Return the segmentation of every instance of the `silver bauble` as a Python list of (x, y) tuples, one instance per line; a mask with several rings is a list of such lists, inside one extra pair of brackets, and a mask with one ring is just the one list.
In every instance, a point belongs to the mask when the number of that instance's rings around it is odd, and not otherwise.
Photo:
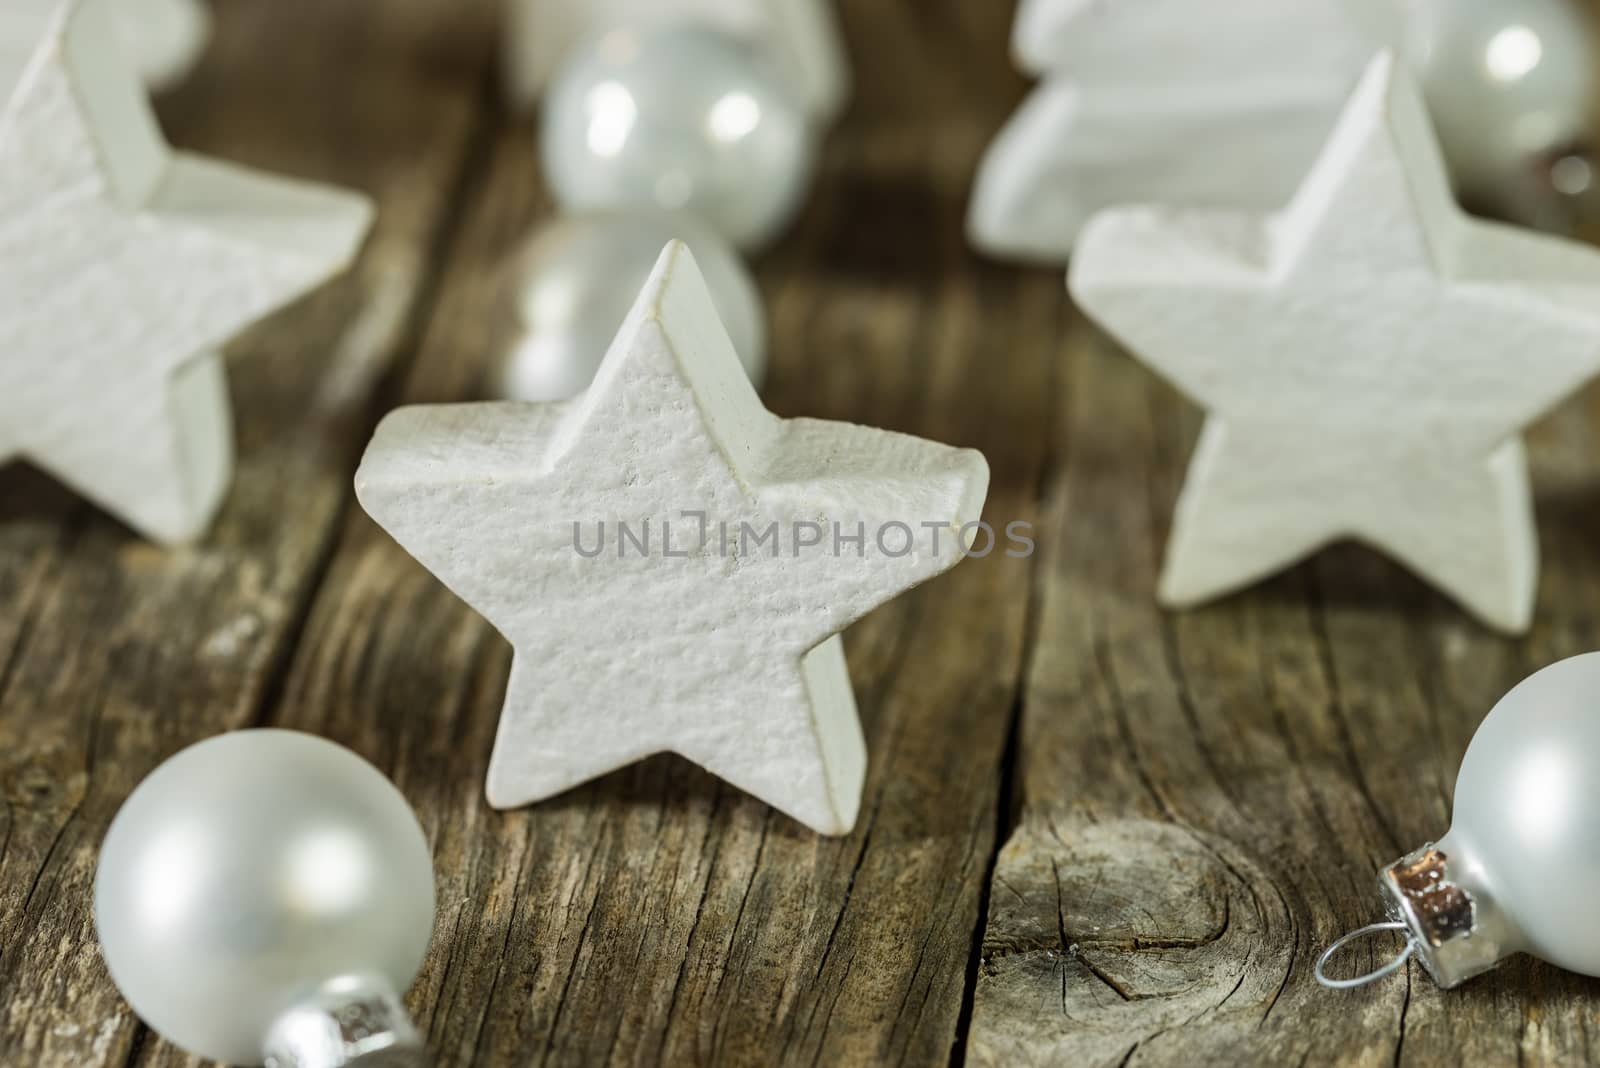
[[(1316, 963), (1317, 978), (1327, 986), (1356, 987), (1395, 972), (1409, 956), (1417, 958), (1440, 986), (1448, 989), (1493, 968), (1512, 955), (1528, 953), (1575, 972), (1600, 977), (1600, 808), (1600, 654), (1588, 654), (1557, 663), (1522, 682), (1498, 703), (1481, 724), (1466, 753), (1457, 778), (1451, 828), (1436, 844), (1426, 845), (1382, 870), (1379, 883), (1392, 919), (1340, 938)], [(1328, 979), (1325, 968), (1331, 956), (1352, 940), (1382, 930), (1395, 930), (1407, 937), (1403, 953), (1369, 974), (1349, 979)]]
[(1467, 203), (1528, 224), (1560, 229), (1570, 226), (1571, 198), (1586, 191), (1572, 186), (1588, 182), (1581, 160), (1565, 162), (1569, 154), (1590, 141), (1597, 81), (1595, 40), (1588, 19), (1573, 0), (1404, 0), (1408, 57), (1421, 75), (1431, 113), (1460, 195)]
[(1457, 777), (1451, 830), (1436, 847), (1478, 894), (1478, 925), (1485, 935), (1498, 925), (1500, 955), (1526, 951), (1567, 969), (1591, 975), (1600, 975), (1600, 780), (1600, 654), (1588, 654), (1549, 666), (1517, 686), (1495, 706), (1473, 737)]
[(765, 317), (759, 290), (737, 253), (721, 237), (700, 221), (686, 215), (644, 211), (571, 216), (555, 219), (536, 233), (513, 260), (506, 283), (510, 322), (494, 390), (503, 399), (544, 402), (567, 399), (586, 389), (666, 245), (676, 238), (686, 242), (706, 280), (713, 302), (751, 380), (760, 387), (766, 366)]
[(653, 207), (694, 212), (742, 249), (758, 248), (768, 243), (792, 219), (809, 184), (816, 157), (815, 137), (800, 100), (783, 77), (736, 39), (705, 28), (669, 23), (613, 30), (581, 46), (554, 78), (543, 103), (541, 150), (546, 178), (559, 204), (567, 212)]
[(325, 1044), (317, 1023), (327, 1024), (341, 1005), (378, 1019), (413, 980), (430, 941), (435, 905), (432, 863), (424, 834), (403, 797), (377, 770), (350, 751), (306, 734), (260, 729), (224, 735), (186, 749), (160, 766), (133, 792), (112, 823), (101, 851), (95, 891), (97, 928), (105, 961), (117, 985), (137, 1013), (157, 1032), (195, 1055), (232, 1063), (259, 1064), (275, 1041), (298, 1042), (309, 1063), (341, 1064), (308, 1056)]

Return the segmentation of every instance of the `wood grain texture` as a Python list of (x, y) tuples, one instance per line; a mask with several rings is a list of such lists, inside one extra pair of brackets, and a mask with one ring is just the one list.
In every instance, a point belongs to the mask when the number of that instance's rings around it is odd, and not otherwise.
[(976, 559), (853, 627), (846, 640), (872, 757), (863, 820), (850, 838), (820, 840), (678, 759), (660, 757), (525, 811), (493, 813), (481, 791), (510, 656), (504, 642), (354, 508), (349, 481), (373, 423), (393, 405), (482, 396), (499, 335), (497, 266), (521, 234), (547, 214), (530, 128), (498, 106), (494, 0), (221, 0), (218, 47), (162, 113), (180, 146), (371, 192), (382, 209), (372, 245), (356, 274), (243, 339), (231, 354), (241, 469), (216, 533), (195, 551), (163, 554), (21, 467), (0, 474), (0, 1066), (171, 1065), (190, 1062), (137, 1024), (108, 981), (94, 944), (90, 895), (96, 847), (115, 808), (143, 775), (178, 748), (219, 731), (260, 723), (308, 729), (353, 747), (394, 777), (420, 814), (436, 853), (441, 906), (431, 956), (409, 1000), (442, 1065), (1314, 1063), (1584, 1063), (1600, 986), (1525, 961), (1445, 996), (1417, 972), (1360, 994), (1326, 995), (1310, 981), (1310, 960), (1331, 936), (1372, 916), (1376, 866), (1444, 829), (1455, 767), (1478, 720), (1506, 687), (1539, 664), (1597, 645), (1599, 453), (1593, 399), (1565, 409), (1532, 438), (1547, 560), (1537, 629), (1525, 643), (1496, 640), (1375, 555), (1340, 549), (1246, 596), (1189, 616), (1154, 608), (1155, 572), (1197, 415), (1075, 316), (1058, 273), (993, 266), (967, 251), (961, 225), (977, 156), (1025, 90), (1006, 59), (1012, 5), (949, 0), (851, 0), (841, 6), (856, 71), (857, 102), (830, 142), (811, 202), (790, 239), (759, 265), (776, 341), (768, 404), (780, 414), (860, 421), (984, 450), (994, 472), (989, 518), (1039, 523), (1035, 560)]

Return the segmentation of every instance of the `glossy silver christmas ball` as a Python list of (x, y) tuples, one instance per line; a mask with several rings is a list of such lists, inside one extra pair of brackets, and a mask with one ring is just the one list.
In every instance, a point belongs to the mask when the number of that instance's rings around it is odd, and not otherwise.
[(1429, 107), (1459, 191), (1467, 201), (1524, 222), (1539, 224), (1575, 191), (1560, 187), (1572, 179), (1572, 168), (1552, 178), (1552, 166), (1574, 147), (1590, 142), (1596, 81), (1596, 49), (1590, 21), (1575, 0), (1412, 0), (1406, 7), (1409, 58), (1421, 73)]
[(188, 748), (161, 765), (134, 791), (113, 822), (101, 850), (95, 893), (98, 936), (111, 975), (135, 1011), (157, 1032), (194, 1054), (231, 1063), (260, 1064), (269, 1030), (279, 1018), (326, 986), (370, 976), (401, 992), (411, 984), (427, 949), (434, 918), (434, 883), (429, 848), (413, 813), (393, 785), (361, 757), (323, 740), (294, 732), (260, 729), (224, 735)]
[(1504, 929), (1499, 941), (1502, 954), (1529, 952), (1566, 969), (1600, 976), (1600, 653), (1561, 661), (1521, 683), (1493, 709), (1472, 740), (1458, 775), (1451, 831), (1437, 845), (1451, 859), (1453, 875), (1475, 895), (1478, 925), (1486, 932)]
[(513, 260), (506, 280), (507, 338), (494, 391), (503, 399), (544, 402), (570, 398), (588, 387), (613, 339), (667, 244), (676, 238), (686, 241), (704, 277), (718, 312), (749, 377), (760, 388), (766, 368), (765, 316), (759, 289), (736, 251), (719, 234), (691, 216), (648, 211), (603, 213), (558, 218), (539, 230)]
[(778, 72), (735, 39), (708, 29), (674, 23), (613, 30), (582, 46), (556, 75), (544, 99), (541, 148), (545, 175), (561, 207), (569, 212), (650, 207), (696, 213), (742, 249), (758, 248), (769, 242), (793, 217), (811, 180), (816, 154), (815, 139), (800, 99)]

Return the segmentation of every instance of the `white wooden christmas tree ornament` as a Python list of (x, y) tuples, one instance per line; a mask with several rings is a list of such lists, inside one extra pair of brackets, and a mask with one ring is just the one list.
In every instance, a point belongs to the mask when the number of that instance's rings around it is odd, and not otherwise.
[(107, 0), (71, 0), (42, 22), (42, 41), (12, 86), (0, 123), (0, 264), (0, 459), (27, 458), (158, 542), (183, 542), (203, 532), (226, 490), (232, 467), (230, 408), (218, 346), (249, 324), (318, 285), (349, 262), (371, 220), (371, 205), (358, 195), (258, 174), (217, 161), (175, 153), (162, 140), (135, 72), (121, 53)]
[(856, 821), (867, 759), (839, 633), (874, 608), (958, 563), (987, 493), (988, 471), (981, 455), (879, 430), (807, 419), (781, 420), (763, 409), (715, 313), (707, 288), (685, 246), (676, 242), (665, 251), (586, 394), (560, 405), (493, 403), (401, 409), (383, 420), (355, 478), (359, 501), (407, 550), (509, 638), (516, 652), (489, 776), (488, 800), (502, 809), (537, 801), (655, 753), (674, 751), (823, 834), (846, 834)]
[[(201, 0), (111, 0), (119, 40), (148, 87), (155, 90), (168, 89), (184, 79), (199, 60), (211, 36), (212, 20), (209, 6)], [(4, 99), (39, 41), (41, 27), (62, 4), (64, 0), (6, 0), (0, 12), (0, 99)]]
[(1328, 134), (1368, 58), (1400, 32), (1389, 0), (1231, 0), (1224, 4), (1198, 4), (1190, 0), (1023, 0), (1014, 29), (1013, 49), (1023, 70), (1044, 80), (1000, 133), (982, 161), (969, 213), (969, 238), (977, 248), (997, 256), (1050, 263), (1065, 262), (1085, 222), (1100, 210), (1119, 204), (1152, 202), (1271, 211), (1287, 202)]
[(791, 82), (814, 120), (825, 123), (842, 111), (850, 91), (850, 70), (831, 0), (546, 0), (509, 0), (504, 77), (508, 94), (519, 107), (531, 107), (574, 47), (615, 27), (658, 21), (694, 21), (746, 41), (756, 52), (767, 57)]
[(1340, 539), (1356, 539), (1387, 552), (1497, 628), (1520, 633), (1530, 624), (1536, 589), (1537, 543), (1521, 430), (1600, 371), (1600, 253), (1574, 243), (1468, 217), (1457, 206), (1419, 92), (1387, 54), (1373, 61), (1315, 167), (1286, 211), (1269, 217), (1155, 207), (1116, 210), (1099, 216), (1083, 234), (1070, 274), (1070, 289), (1087, 313), (1209, 412), (1176, 513), (1160, 595), (1169, 606), (1194, 605), (1253, 583)]

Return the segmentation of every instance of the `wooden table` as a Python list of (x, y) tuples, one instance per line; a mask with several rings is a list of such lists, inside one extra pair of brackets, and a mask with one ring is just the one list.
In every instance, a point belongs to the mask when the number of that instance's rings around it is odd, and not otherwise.
[(1600, 643), (1600, 433), (1592, 394), (1541, 426), (1533, 447), (1546, 563), (1537, 630), (1523, 643), (1493, 638), (1419, 583), (1366, 551), (1342, 548), (1223, 606), (1173, 617), (1153, 606), (1155, 571), (1197, 419), (1188, 405), (1083, 323), (1056, 273), (999, 266), (973, 256), (963, 238), (964, 205), (978, 154), (1024, 91), (1006, 56), (1012, 5), (981, 0), (849, 0), (843, 5), (858, 78), (856, 108), (833, 138), (805, 217), (760, 269), (777, 345), (768, 401), (778, 413), (860, 421), (983, 449), (995, 471), (989, 518), (1035, 522), (1041, 550), (1032, 560), (978, 559), (875, 614), (847, 637), (873, 763), (860, 827), (846, 840), (822, 840), (677, 759), (662, 756), (531, 810), (492, 812), (481, 789), (510, 655), (504, 641), (383, 535), (354, 504), (350, 476), (375, 421), (393, 405), (481, 397), (498, 340), (496, 266), (552, 206), (540, 187), (533, 127), (499, 106), (492, 0), (221, 0), (217, 44), (196, 78), (161, 108), (179, 145), (373, 193), (382, 207), (375, 238), (353, 275), (245, 337), (230, 352), (242, 458), (236, 486), (214, 533), (193, 551), (160, 552), (30, 470), (0, 475), (0, 1063), (8, 1068), (174, 1064), (184, 1059), (139, 1024), (107, 981), (89, 908), (97, 845), (115, 809), (145, 773), (182, 746), (221, 731), (268, 724), (314, 731), (357, 749), (392, 776), (419, 811), (437, 856), (440, 910), (431, 956), (410, 1000), (441, 1064), (1026, 1065), (1261, 1063), (1439, 1064), (1585, 1063), (1600, 985), (1524, 960), (1448, 995), (1417, 970), (1356, 994), (1324, 993), (1310, 976), (1317, 949), (1377, 913), (1373, 871), (1446, 829), (1454, 771), (1476, 724), (1501, 693), (1533, 668)]

